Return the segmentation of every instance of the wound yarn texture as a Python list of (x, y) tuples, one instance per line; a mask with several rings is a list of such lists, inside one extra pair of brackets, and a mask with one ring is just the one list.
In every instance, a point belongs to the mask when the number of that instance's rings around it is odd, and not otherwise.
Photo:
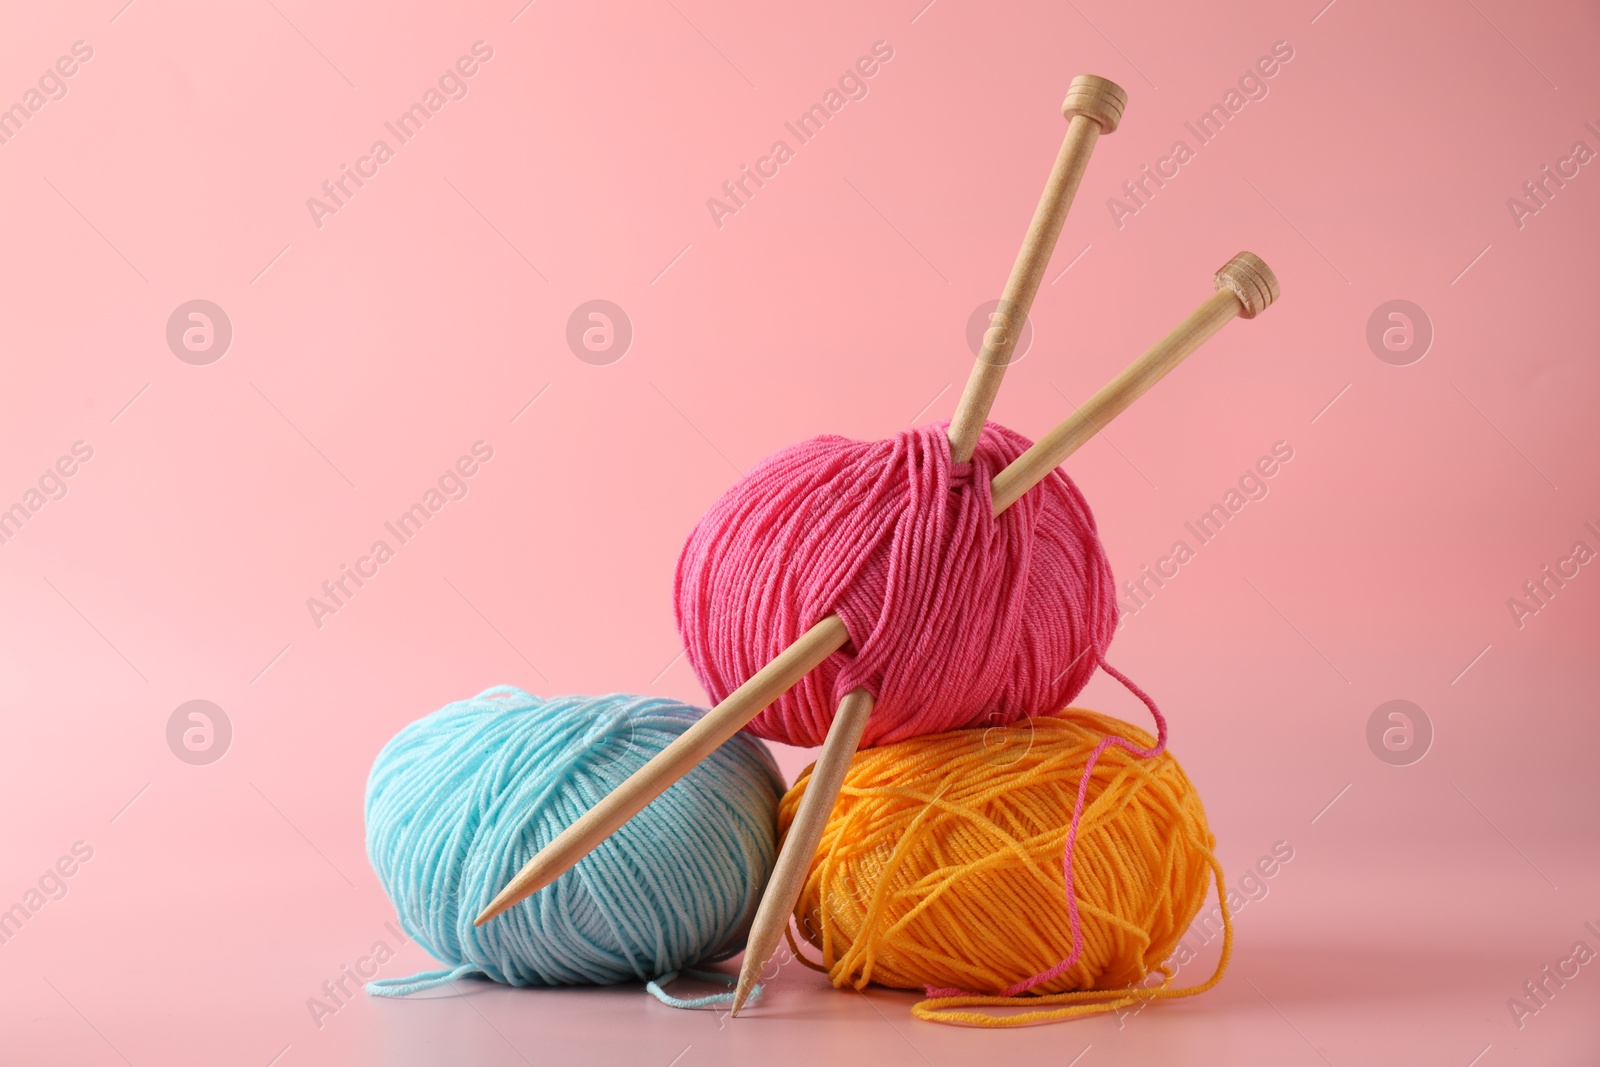
[[(1176, 759), (1166, 753), (1145, 759), (1157, 740), (1130, 724), (1092, 712), (1070, 708), (1057, 716), (1026, 719), (1003, 729), (952, 731), (863, 750), (854, 759), (795, 908), (797, 927), (822, 954), (820, 965), (836, 986), (922, 988), (930, 995), (913, 1010), (920, 1018), (978, 1026), (1014, 1026), (1109, 1011), (1143, 1000), (1195, 995), (1219, 982), (1231, 952), (1231, 926), (1220, 867), (1201, 801)], [(1226, 929), (1216, 973), (1200, 984), (1174, 989), (1169, 958), (1215, 883)], [(1087, 764), (1097, 755), (1088, 780), (1075, 858), (1064, 868), (1073, 804)], [(788, 829), (809, 782), (809, 767), (780, 804), (780, 833)], [(1072, 891), (1082, 918), (1081, 952), (1070, 952), (1076, 937), (1067, 891)], [(1049, 975), (1026, 997), (1013, 992), (1039, 975)], [(1105, 743), (1121, 735), (1143, 751)], [(979, 1007), (1005, 1007), (1012, 1015), (970, 1010)]]
[[(634, 696), (540, 698), (513, 687), (496, 687), (406, 725), (379, 753), (369, 777), (365, 806), (368, 857), (406, 932), (450, 970), (369, 984), (372, 993), (400, 996), (476, 974), (516, 986), (597, 984), (668, 979), (696, 962), (722, 958), (739, 951), (775, 858), (775, 813), (783, 782), (764, 744), (743, 733), (724, 744), (551, 885), (479, 928), (471, 921), (529, 858), (698, 720), (705, 712), (670, 699)], [(675, 1002), (692, 1007), (719, 998)]]
[(680, 555), (675, 582), (675, 617), (691, 663), (708, 693), (719, 702), (818, 621), (837, 611), (849, 631), (851, 642), (755, 718), (747, 729), (762, 737), (800, 746), (821, 745), (841, 697), (862, 685), (878, 698), (861, 744), (869, 746), (967, 726), (1002, 724), (1070, 703), (1100, 664), (1118, 621), (1113, 580), (1089, 507), (1072, 481), (1057, 469), (996, 518), (989, 483), (1031, 443), (1002, 425), (987, 423), (970, 463), (953, 464), (944, 422), (869, 442), (822, 435), (769, 456), (718, 500), (693, 531)]

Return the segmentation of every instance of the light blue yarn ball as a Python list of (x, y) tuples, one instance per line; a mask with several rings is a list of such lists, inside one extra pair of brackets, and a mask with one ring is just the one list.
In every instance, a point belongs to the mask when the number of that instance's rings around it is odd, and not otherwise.
[(742, 733), (727, 742), (558, 880), (480, 928), (471, 921), (530, 857), (701, 717), (704, 711), (669, 699), (632, 696), (538, 698), (513, 687), (497, 687), (405, 726), (381, 751), (370, 773), (365, 804), (368, 856), (407, 933), (458, 974), (477, 972), (511, 985), (606, 984), (654, 978), (739, 951), (776, 856), (776, 808), (784, 783), (763, 743)]

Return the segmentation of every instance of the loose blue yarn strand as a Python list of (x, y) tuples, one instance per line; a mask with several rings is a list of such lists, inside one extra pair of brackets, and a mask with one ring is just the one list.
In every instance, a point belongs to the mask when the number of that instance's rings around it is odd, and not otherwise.
[[(700, 1009), (731, 1004), (735, 996), (733, 992), (707, 995), (695, 998), (676, 998), (667, 993), (662, 987), (677, 978), (679, 974), (669, 974), (647, 983), (646, 989), (662, 1003), (672, 1007), (687, 1009)], [(685, 967), (682, 974), (704, 981), (721, 983), (731, 988), (736, 987), (737, 981), (730, 976), (715, 972), (709, 972)], [(756, 982), (745, 1006), (755, 1005), (764, 990), (762, 983)]]
[(703, 715), (703, 711), (663, 698), (629, 696), (537, 698), (513, 687), (497, 687), (406, 726), (379, 754), (369, 779), (366, 802), (368, 856), (407, 933), (449, 968), (367, 983), (370, 995), (398, 998), (478, 976), (513, 985), (608, 984), (640, 980), (662, 1003), (681, 1008), (711, 1007), (732, 1001), (732, 993), (676, 998), (662, 988), (680, 974), (733, 985), (729, 976), (691, 969), (691, 964), (728, 958), (742, 949), (749, 922), (776, 856), (776, 807), (784, 785), (764, 744), (742, 733), (716, 751), (556, 882), (480, 929), (471, 921), (524, 862)]
[[(471, 965), (463, 965), (452, 970), (438, 970), (422, 972), (407, 978), (379, 979), (366, 983), (365, 988), (369, 995), (387, 998), (402, 998), (415, 993), (433, 990), (452, 984), (465, 977), (487, 977), (481, 969)], [(646, 989), (662, 1003), (679, 1009), (700, 1009), (732, 1003), (734, 992), (711, 994), (694, 998), (679, 998), (667, 993), (663, 987), (679, 978), (681, 972), (670, 972), (646, 983)], [(681, 974), (703, 981), (723, 984), (735, 988), (737, 981), (728, 975), (686, 967)], [(764, 990), (762, 983), (756, 982), (745, 1004), (752, 1006), (758, 1002)]]

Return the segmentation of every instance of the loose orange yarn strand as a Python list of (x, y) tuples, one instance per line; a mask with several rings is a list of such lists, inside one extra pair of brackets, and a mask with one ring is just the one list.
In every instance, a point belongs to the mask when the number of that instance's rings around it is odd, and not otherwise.
[[(954, 731), (863, 751), (855, 759), (795, 910), (802, 931), (824, 953), (821, 964), (807, 959), (789, 934), (797, 959), (829, 976), (836, 986), (878, 983), (903, 989), (931, 985), (998, 989), (1059, 955), (1067, 933), (1061, 858), (1071, 803), (1084, 760), (1100, 738), (1112, 733), (1141, 740), (1143, 731), (1106, 716), (1071, 708), (1059, 715), (991, 731)], [(1075, 861), (1079, 906), (1086, 925), (1084, 953), (1078, 964), (1037, 993), (1014, 997), (968, 995), (926, 999), (912, 1009), (919, 1019), (980, 1027), (1012, 1027), (1113, 1011), (1145, 1001), (1193, 996), (1218, 984), (1231, 957), (1232, 927), (1222, 871), (1198, 796), (1173, 756), (1142, 760), (1108, 751), (1095, 768)], [(1170, 955), (1208, 895), (1216, 884), (1225, 933), (1221, 954), (1213, 976), (1198, 985), (1173, 989)], [(781, 802), (780, 829), (786, 830), (809, 781), (809, 768)], [(1062, 1005), (1051, 1010), (1001, 1014), (952, 1009)], [(1153, 972), (1164, 976), (1156, 987), (1135, 986)]]

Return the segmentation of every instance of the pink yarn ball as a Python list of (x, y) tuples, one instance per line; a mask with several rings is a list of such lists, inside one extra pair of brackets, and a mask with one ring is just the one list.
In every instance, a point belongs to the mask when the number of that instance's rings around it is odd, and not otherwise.
[(989, 423), (969, 464), (953, 465), (944, 424), (919, 427), (883, 441), (863, 442), (832, 435), (813, 438), (769, 456), (724, 495), (699, 522), (680, 555), (675, 580), (676, 618), (691, 663), (709, 694), (719, 702), (820, 619), (837, 612), (849, 630), (850, 642), (750, 723), (749, 730), (763, 738), (801, 746), (821, 745), (842, 696), (862, 685), (878, 698), (862, 744), (880, 744), (956, 728), (1002, 724), (1064, 708), (1086, 685), (1111, 640), (1118, 619), (1113, 580), (1090, 510), (1075, 484), (1058, 469), (998, 517), (992, 517), (991, 479), (1031, 444), (1008, 428)]

